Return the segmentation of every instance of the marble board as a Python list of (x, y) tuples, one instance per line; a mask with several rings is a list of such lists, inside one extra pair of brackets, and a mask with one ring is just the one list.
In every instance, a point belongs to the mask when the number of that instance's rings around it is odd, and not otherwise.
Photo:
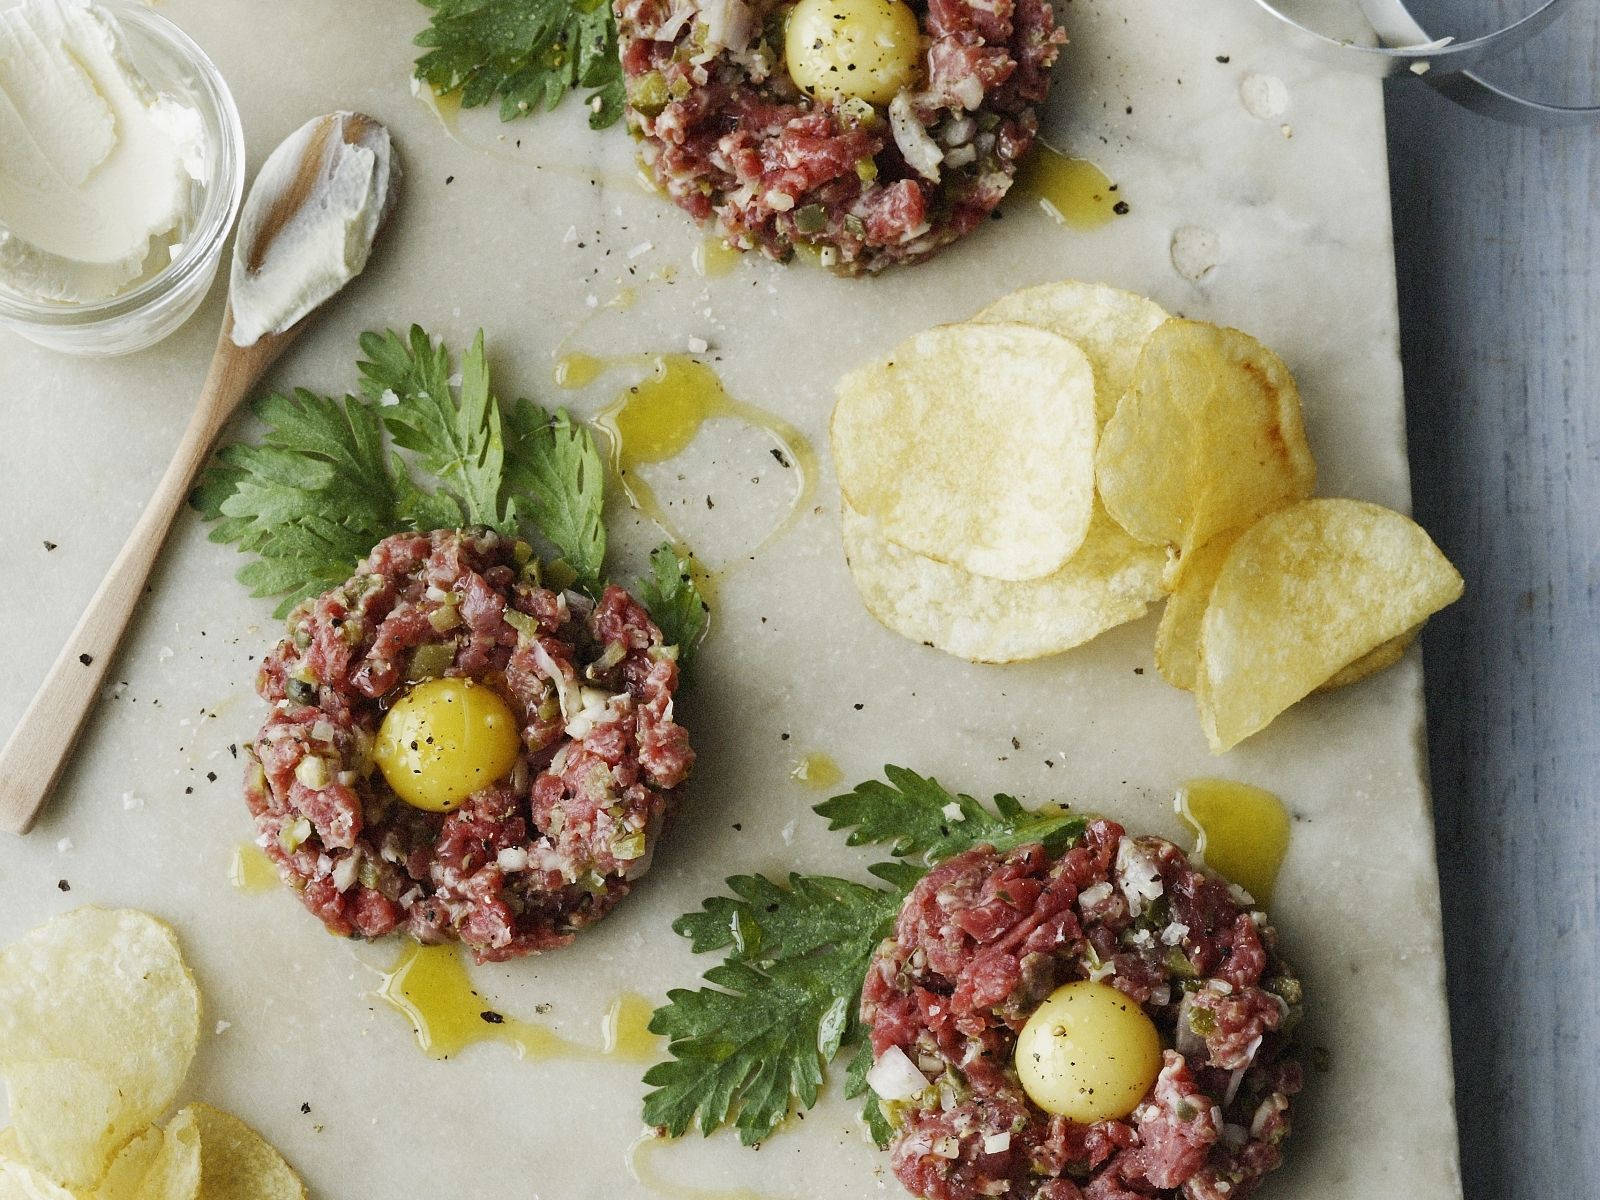
[[(339, 107), (370, 111), (394, 130), (406, 170), (405, 194), (385, 246), (367, 273), (276, 369), (276, 385), (353, 389), (358, 332), (418, 322), (458, 346), (483, 327), (502, 387), (593, 415), (629, 382), (625, 371), (563, 394), (550, 381), (557, 353), (681, 351), (701, 338), (732, 395), (782, 416), (823, 449), (834, 378), (921, 327), (964, 316), (1014, 287), (1068, 276), (1148, 293), (1171, 310), (1246, 328), (1280, 351), (1299, 378), (1324, 493), (1409, 505), (1380, 86), (1296, 59), (1246, 0), (1069, 0), (1061, 15), (1072, 38), (1043, 127), (1050, 142), (1107, 170), (1131, 210), (1100, 230), (1075, 233), (1023, 198), (988, 228), (928, 266), (857, 282), (751, 260), (710, 279), (690, 266), (704, 234), (632, 180), (632, 144), (620, 129), (591, 134), (577, 105), (504, 128), (480, 112), (450, 131), (410, 93), (408, 68), (426, 12), (408, 0), (162, 0), (161, 9), (209, 50), (236, 92), (253, 164), (308, 116)], [(1181, 840), (1171, 795), (1185, 778), (1222, 774), (1278, 791), (1296, 819), (1274, 913), (1309, 990), (1309, 1035), (1330, 1060), (1301, 1102), (1287, 1166), (1261, 1194), (1278, 1198), (1459, 1197), (1436, 876), (1423, 744), (1420, 655), (1357, 687), (1314, 699), (1221, 760), (1208, 754), (1190, 701), (1152, 670), (1153, 616), (1060, 658), (1005, 668), (971, 666), (889, 635), (860, 606), (844, 568), (827, 460), (797, 522), (757, 550), (796, 485), (759, 430), (719, 421), (650, 478), (685, 535), (721, 573), (714, 630), (680, 710), (701, 756), (685, 805), (645, 887), (570, 950), (474, 974), (493, 1005), (593, 1043), (608, 1003), (626, 988), (658, 1000), (706, 967), (668, 927), (736, 871), (820, 870), (859, 876), (868, 862), (809, 811), (821, 795), (791, 776), (802, 755), (825, 751), (853, 782), (898, 761), (972, 793), (1064, 800)], [(192, 1093), (237, 1111), (275, 1141), (320, 1196), (575, 1199), (750, 1192), (765, 1200), (902, 1194), (834, 1085), (816, 1110), (752, 1153), (726, 1134), (661, 1148), (641, 1183), (627, 1153), (641, 1131), (639, 1068), (618, 1063), (522, 1062), (505, 1045), (476, 1046), (443, 1063), (420, 1054), (407, 1023), (372, 994), (400, 948), (330, 939), (285, 889), (246, 895), (229, 886), (230, 853), (250, 833), (232, 753), (263, 715), (251, 679), (278, 625), (232, 578), (242, 559), (181, 516), (107, 692), (49, 809), (31, 836), (0, 840), (0, 940), (76, 904), (139, 905), (177, 925), (209, 1003)], [(14, 723), (163, 469), (203, 375), (222, 306), (220, 287), (195, 319), (162, 347), (120, 361), (71, 361), (0, 333), (0, 496), (9, 512), (0, 547), (15, 582), (0, 594), (0, 625), (15, 632), (0, 700), (0, 730)], [(627, 577), (658, 535), (616, 500), (614, 573)]]

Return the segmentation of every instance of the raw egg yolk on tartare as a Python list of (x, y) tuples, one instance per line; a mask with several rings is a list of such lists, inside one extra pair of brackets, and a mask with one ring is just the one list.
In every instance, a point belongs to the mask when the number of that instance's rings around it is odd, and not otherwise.
[(385, 779), (400, 798), (416, 808), (436, 812), (450, 812), (477, 791), (506, 777), (515, 765), (522, 747), (516, 718), (507, 703), (492, 689), (465, 679), (441, 678), (417, 684), (388, 711), (380, 727), (373, 755)]
[(921, 52), (921, 34), (914, 11), (902, 0), (799, 0), (788, 17), (785, 34), (785, 63), (795, 85), (815, 98), (854, 99), (885, 105), (914, 80)]
[(1015, 1065), (1024, 1091), (1037, 1107), (1084, 1125), (1125, 1116), (1132, 1112), (1155, 1082), (1163, 1062), (1163, 1048), (1158, 1030), (1137, 1002), (1108, 984), (1079, 980), (1056, 989), (1029, 1018), (1016, 1042)]

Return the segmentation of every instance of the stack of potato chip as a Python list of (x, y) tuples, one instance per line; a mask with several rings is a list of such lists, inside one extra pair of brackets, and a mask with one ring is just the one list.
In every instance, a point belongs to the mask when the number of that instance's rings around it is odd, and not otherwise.
[(11, 1125), (0, 1130), (0, 1200), (304, 1200), (304, 1186), (275, 1149), (236, 1117), (200, 1103), (180, 1109), (163, 1127), (157, 1124), (179, 1095), (198, 1042), (201, 1010), (199, 993), (170, 928), (140, 911), (83, 908), (63, 915), (0, 951), (0, 1067), (9, 1097)]
[(1144, 614), (1153, 603), (1170, 594), (1157, 642), (1157, 665), (1169, 682), (1194, 691), (1213, 751), (1229, 749), (1311, 691), (1350, 683), (1399, 659), (1425, 618), (1460, 596), (1461, 579), (1423, 531), (1401, 514), (1352, 500), (1309, 500), (1316, 476), (1294, 380), (1280, 359), (1245, 333), (1169, 316), (1150, 300), (1098, 285), (1068, 282), (1026, 289), (997, 302), (968, 323), (931, 329), (841, 381), (831, 429), (834, 457), (843, 496), (843, 538), (853, 577), (870, 612), (901, 635), (974, 661), (1007, 662), (1059, 653)]

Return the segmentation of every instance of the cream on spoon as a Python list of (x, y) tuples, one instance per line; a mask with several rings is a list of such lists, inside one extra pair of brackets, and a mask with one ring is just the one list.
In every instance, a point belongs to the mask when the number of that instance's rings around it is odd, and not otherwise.
[(353, 113), (338, 113), (310, 121), (285, 140), (263, 164), (240, 219), (237, 243), (250, 253), (236, 252), (229, 281), (234, 343), (242, 347), (290, 328), (363, 270), (375, 238), (392, 205), (399, 174), (387, 129), (368, 118)]
[(236, 243), (229, 306), (197, 409), (151, 501), (0, 755), (0, 829), (24, 834), (49, 794), (103, 682), (165, 538), (217, 436), (258, 381), (306, 325), (307, 317), (362, 270), (393, 203), (397, 177), (388, 132), (376, 120), (358, 114), (335, 113), (317, 119), (297, 131), (266, 163), (246, 199)]

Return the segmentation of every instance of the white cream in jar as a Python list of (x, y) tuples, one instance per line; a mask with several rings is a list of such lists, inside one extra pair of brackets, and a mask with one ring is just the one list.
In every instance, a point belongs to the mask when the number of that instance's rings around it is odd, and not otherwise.
[(90, 0), (26, 0), (0, 11), (0, 286), (33, 301), (84, 305), (117, 297), (157, 274), (175, 258), (202, 201), (208, 164), (202, 117), (188, 98), (160, 92), (135, 68), (115, 16)]

